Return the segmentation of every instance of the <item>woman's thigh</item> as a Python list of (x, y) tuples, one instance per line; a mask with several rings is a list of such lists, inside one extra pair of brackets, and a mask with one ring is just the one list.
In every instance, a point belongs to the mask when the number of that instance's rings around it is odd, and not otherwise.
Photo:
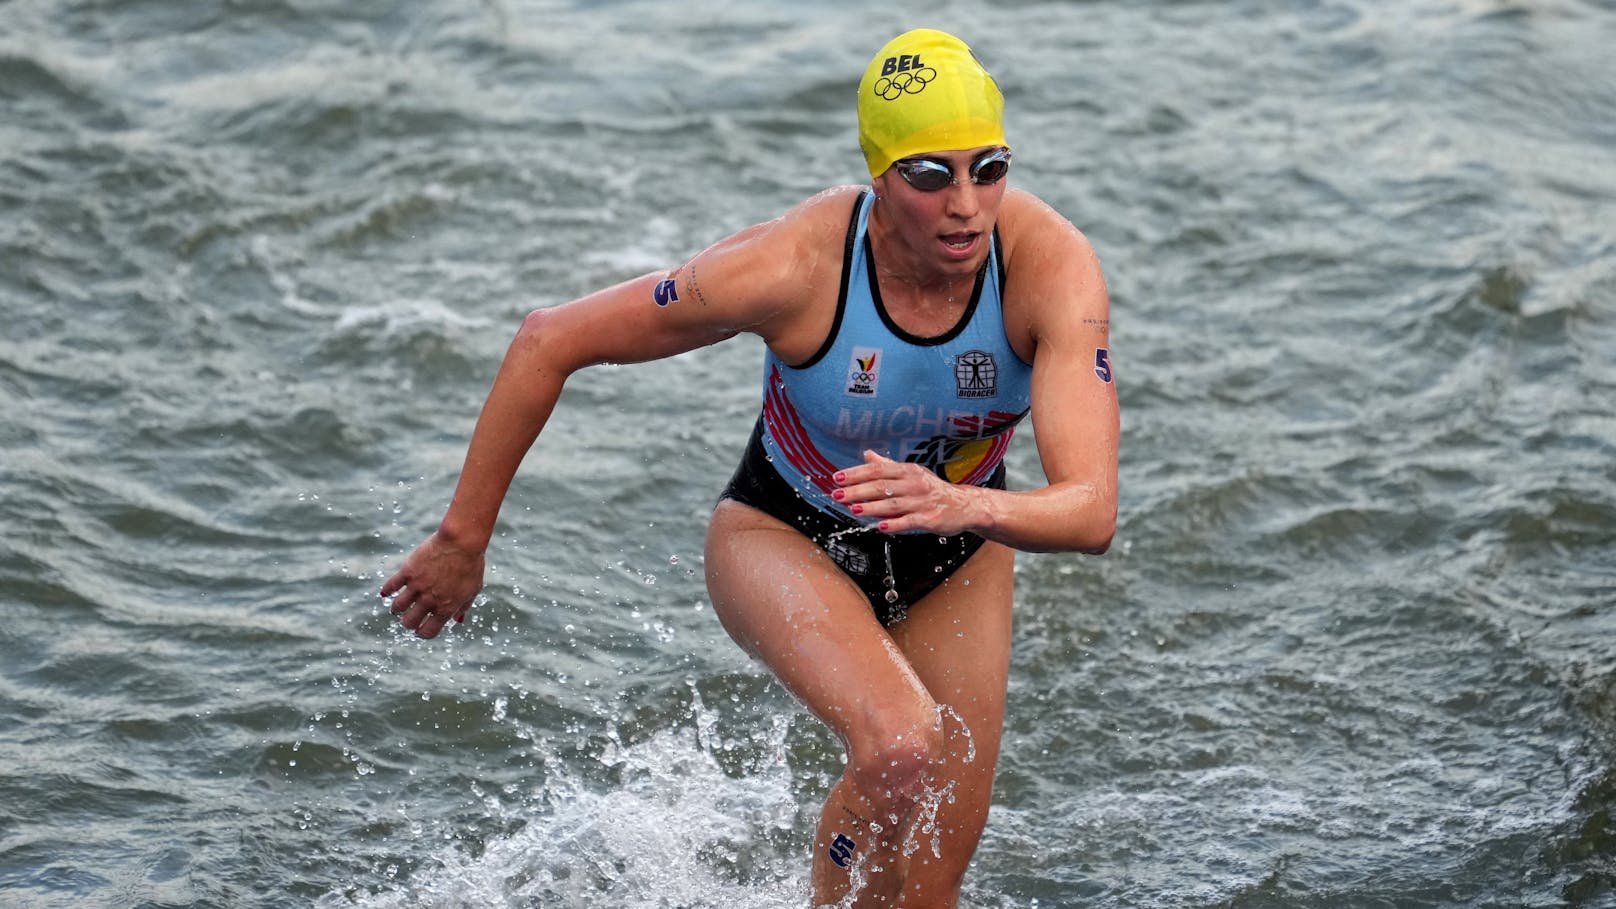
[(724, 501), (716, 508), (708, 532), (705, 563), (709, 593), (719, 619), (733, 639), (774, 673), (781, 683), (839, 735), (851, 753), (915, 726), (933, 727), (936, 715), (935, 702), (903, 652), (876, 620), (867, 599), (822, 549), (789, 526), (740, 503)]

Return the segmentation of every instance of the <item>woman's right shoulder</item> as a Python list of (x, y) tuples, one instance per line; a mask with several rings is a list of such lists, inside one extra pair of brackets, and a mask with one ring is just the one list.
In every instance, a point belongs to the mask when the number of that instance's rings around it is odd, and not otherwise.
[(781, 216), (782, 236), (791, 246), (780, 251), (790, 259), (779, 263), (793, 273), (790, 278), (811, 286), (828, 277), (839, 281), (849, 228), (860, 200), (869, 187), (849, 185), (830, 188), (804, 200)]
[(797, 315), (814, 306), (839, 285), (846, 231), (860, 190), (857, 186), (831, 188), (800, 202), (772, 220), (749, 226), (709, 246), (670, 274), (682, 292), (721, 311), (737, 326), (753, 328), (768, 336), (797, 321)]
[(828, 233), (839, 243), (843, 240), (859, 199), (869, 190), (867, 186), (846, 185), (826, 189), (802, 201), (782, 215), (780, 220), (788, 224), (805, 239), (821, 242)]
[(725, 262), (748, 273), (754, 286), (791, 287), (806, 291), (832, 271), (839, 280), (842, 253), (849, 224), (862, 190), (857, 185), (827, 189), (793, 206), (774, 219), (745, 228), (720, 241), (697, 256), (695, 261)]
[(794, 205), (775, 218), (746, 227), (718, 241), (714, 248), (739, 245), (812, 244), (821, 240), (827, 234), (834, 234), (840, 240), (846, 231), (858, 200), (867, 187), (848, 185), (826, 189)]

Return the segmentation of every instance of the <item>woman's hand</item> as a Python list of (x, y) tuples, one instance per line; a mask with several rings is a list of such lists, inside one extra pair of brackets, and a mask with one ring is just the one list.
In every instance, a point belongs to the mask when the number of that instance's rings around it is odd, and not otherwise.
[(483, 587), (484, 557), (481, 551), (474, 552), (455, 545), (438, 533), (434, 533), (415, 549), (396, 573), (379, 590), (382, 597), (393, 597), (389, 610), (400, 618), (401, 624), (421, 638), (434, 638), (450, 620), (462, 621), (473, 600)]
[(951, 484), (920, 465), (895, 461), (871, 451), (865, 451), (864, 464), (837, 472), (832, 479), (840, 486), (831, 495), (859, 517), (876, 520), (878, 528), (884, 532), (927, 531), (945, 535), (981, 530), (989, 522), (988, 491), (979, 487)]

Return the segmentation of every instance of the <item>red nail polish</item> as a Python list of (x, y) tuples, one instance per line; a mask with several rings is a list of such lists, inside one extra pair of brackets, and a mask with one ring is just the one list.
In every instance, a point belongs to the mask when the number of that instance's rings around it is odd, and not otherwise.
[(881, 521), (878, 525), (878, 529), (882, 531), (887, 531), (889, 528), (889, 523), (886, 521)]
[(846, 494), (843, 489), (837, 489), (832, 492), (833, 500), (840, 501), (844, 499)]
[(833, 475), (833, 480), (838, 483), (842, 483), (845, 482), (845, 472), (841, 472), (839, 471)]
[(850, 509), (853, 514), (862, 514), (863, 510), (863, 506), (860, 504), (853, 504)]

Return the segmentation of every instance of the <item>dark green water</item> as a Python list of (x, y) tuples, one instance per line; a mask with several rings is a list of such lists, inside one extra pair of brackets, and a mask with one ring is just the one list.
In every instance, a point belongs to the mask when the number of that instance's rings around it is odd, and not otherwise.
[[(964, 34), (1006, 88), (1018, 184), (1043, 196), (1091, 235), (1109, 271), (1124, 426), (1122, 523), (1110, 555), (1022, 558), (1008, 732), (994, 811), (966, 891), (970, 907), (1185, 907), (1616, 907), (1616, 68), (1616, 6), (1608, 2), (942, 3), (914, 12), (852, 4), (0, 1), (0, 906), (799, 907), (811, 817), (840, 760), (834, 741), (723, 637), (699, 582), (703, 520), (756, 416), (761, 350), (747, 339), (661, 363), (582, 374), (513, 490), (494, 549), (487, 602), (447, 638), (423, 645), (394, 632), (373, 590), (442, 512), (481, 396), (521, 314), (685, 256), (826, 186), (860, 179), (850, 100), (862, 64), (890, 34), (924, 23)], [(1033, 447), (1012, 449), (1012, 485), (1038, 482)]]

